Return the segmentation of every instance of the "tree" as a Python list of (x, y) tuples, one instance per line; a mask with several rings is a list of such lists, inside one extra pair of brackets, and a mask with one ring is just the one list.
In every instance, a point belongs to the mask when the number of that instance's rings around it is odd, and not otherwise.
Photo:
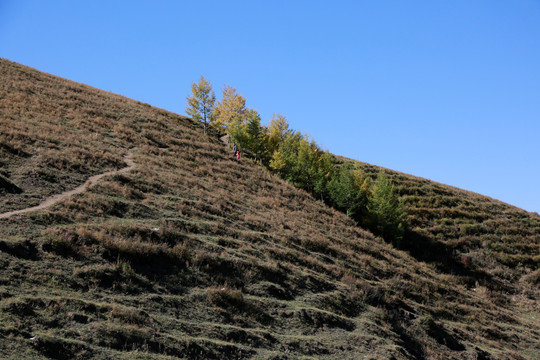
[(386, 241), (391, 242), (396, 246), (402, 238), (407, 224), (407, 217), (403, 207), (403, 203), (398, 197), (392, 183), (385, 173), (381, 171), (378, 176), (374, 184), (371, 198), (369, 200), (368, 208), (370, 216), (371, 230), (378, 235), (382, 236)]
[(291, 182), (296, 183), (296, 179), (295, 166), (297, 162), (298, 154), (298, 150), (300, 146), (300, 142), (304, 140), (302, 136), (299, 132), (290, 132), (286, 134), (284, 139), (279, 148), (273, 152), (269, 165), (271, 169), (284, 179)]
[(216, 98), (211, 83), (206, 80), (202, 75), (198, 84), (192, 83), (191, 87), (192, 95), (187, 97), (186, 113), (191, 116), (195, 120), (204, 122), (204, 132), (206, 133), (207, 124), (211, 122), (213, 118), (214, 105)]
[(293, 180), (296, 185), (303, 188), (309, 192), (313, 192), (319, 171), (319, 161), (323, 153), (312, 139), (311, 143), (306, 134), (299, 143), (297, 154), (294, 164), (293, 171), (294, 176)]
[(266, 162), (267, 146), (267, 135), (266, 130), (261, 124), (261, 120), (260, 116), (257, 111), (253, 109), (249, 109), (247, 112), (247, 121), (245, 129), (246, 133), (246, 142), (245, 146), (248, 151), (255, 157), (255, 160), (260, 160)]
[(272, 156), (275, 151), (278, 150), (285, 140), (286, 136), (292, 132), (289, 128), (289, 124), (284, 116), (280, 114), (274, 114), (268, 126), (267, 148), (270, 156)]
[(336, 173), (332, 180), (328, 184), (328, 192), (332, 205), (340, 210), (345, 211), (348, 216), (356, 220), (361, 222), (367, 208), (369, 193), (369, 180), (359, 168), (350, 168), (346, 166), (342, 166)]
[(332, 161), (332, 157), (328, 151), (326, 151), (320, 156), (319, 161), (318, 170), (315, 182), (314, 190), (314, 194), (317, 198), (320, 197), (324, 201), (329, 201), (328, 190), (328, 185), (331, 180), (335, 175), (336, 170), (334, 165)]
[(217, 127), (226, 128), (232, 125), (238, 125), (237, 122), (243, 123), (245, 122), (247, 113), (246, 104), (246, 99), (240, 94), (236, 93), (236, 89), (232, 86), (226, 85), (222, 91), (222, 100), (217, 103), (214, 109), (213, 125)]

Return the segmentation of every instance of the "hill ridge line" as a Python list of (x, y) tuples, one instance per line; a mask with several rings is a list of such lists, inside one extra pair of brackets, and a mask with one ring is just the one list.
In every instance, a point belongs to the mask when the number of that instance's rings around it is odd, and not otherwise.
[(102, 178), (109, 175), (116, 175), (125, 173), (133, 169), (136, 165), (133, 159), (132, 149), (128, 149), (123, 159), (127, 166), (118, 170), (114, 170), (92, 176), (87, 179), (88, 180), (74, 189), (66, 191), (62, 193), (53, 195), (47, 198), (41, 203), (35, 206), (0, 214), (0, 219), (5, 219), (17, 215), (35, 211), (45, 209), (54, 205), (63, 200), (68, 198), (73, 195), (81, 193), (97, 184), (98, 181)]

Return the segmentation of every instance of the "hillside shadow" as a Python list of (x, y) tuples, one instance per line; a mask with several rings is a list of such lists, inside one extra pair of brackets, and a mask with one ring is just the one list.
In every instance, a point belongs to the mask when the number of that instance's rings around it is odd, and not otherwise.
[(28, 240), (20, 241), (10, 241), (0, 240), (0, 251), (4, 252), (21, 259), (30, 260), (39, 260), (39, 253), (35, 243)]
[(0, 175), (0, 192), (4, 192), (14, 194), (19, 194), (23, 192), (21, 188), (16, 185), (8, 179), (1, 174)]
[(411, 230), (407, 230), (399, 244), (398, 248), (407, 252), (416, 259), (423, 262), (435, 265), (438, 270), (444, 273), (459, 276), (464, 283), (469, 287), (473, 287), (477, 282), (490, 288), (495, 289), (508, 289), (502, 284), (485, 271), (478, 268), (471, 264), (466, 264), (457, 259), (452, 248), (441, 242), (437, 241)]

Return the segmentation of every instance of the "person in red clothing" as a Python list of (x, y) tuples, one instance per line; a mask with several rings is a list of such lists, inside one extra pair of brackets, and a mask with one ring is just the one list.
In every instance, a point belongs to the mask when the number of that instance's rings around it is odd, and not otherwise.
[(240, 152), (238, 149), (236, 152), (236, 156), (239, 161), (240, 158)]

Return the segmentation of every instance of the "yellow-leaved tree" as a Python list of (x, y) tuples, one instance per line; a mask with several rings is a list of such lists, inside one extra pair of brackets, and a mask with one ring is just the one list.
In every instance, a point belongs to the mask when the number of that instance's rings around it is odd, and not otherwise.
[(223, 95), (222, 100), (217, 102), (216, 106), (214, 108), (214, 115), (212, 125), (219, 128), (229, 128), (231, 125), (236, 126), (245, 123), (247, 113), (246, 104), (246, 100), (242, 95), (237, 93), (234, 87), (226, 85), (222, 91)]
[(285, 137), (291, 132), (287, 119), (283, 115), (279, 114), (274, 114), (268, 126), (268, 140), (267, 138), (268, 146), (268, 152), (270, 156), (273, 156), (274, 152), (278, 151), (281, 144), (285, 141)]
[(213, 118), (214, 105), (216, 98), (211, 83), (201, 76), (199, 83), (192, 83), (191, 88), (192, 94), (187, 99), (186, 113), (191, 116), (195, 120), (204, 122), (204, 132), (206, 133), (207, 124), (211, 122)]

